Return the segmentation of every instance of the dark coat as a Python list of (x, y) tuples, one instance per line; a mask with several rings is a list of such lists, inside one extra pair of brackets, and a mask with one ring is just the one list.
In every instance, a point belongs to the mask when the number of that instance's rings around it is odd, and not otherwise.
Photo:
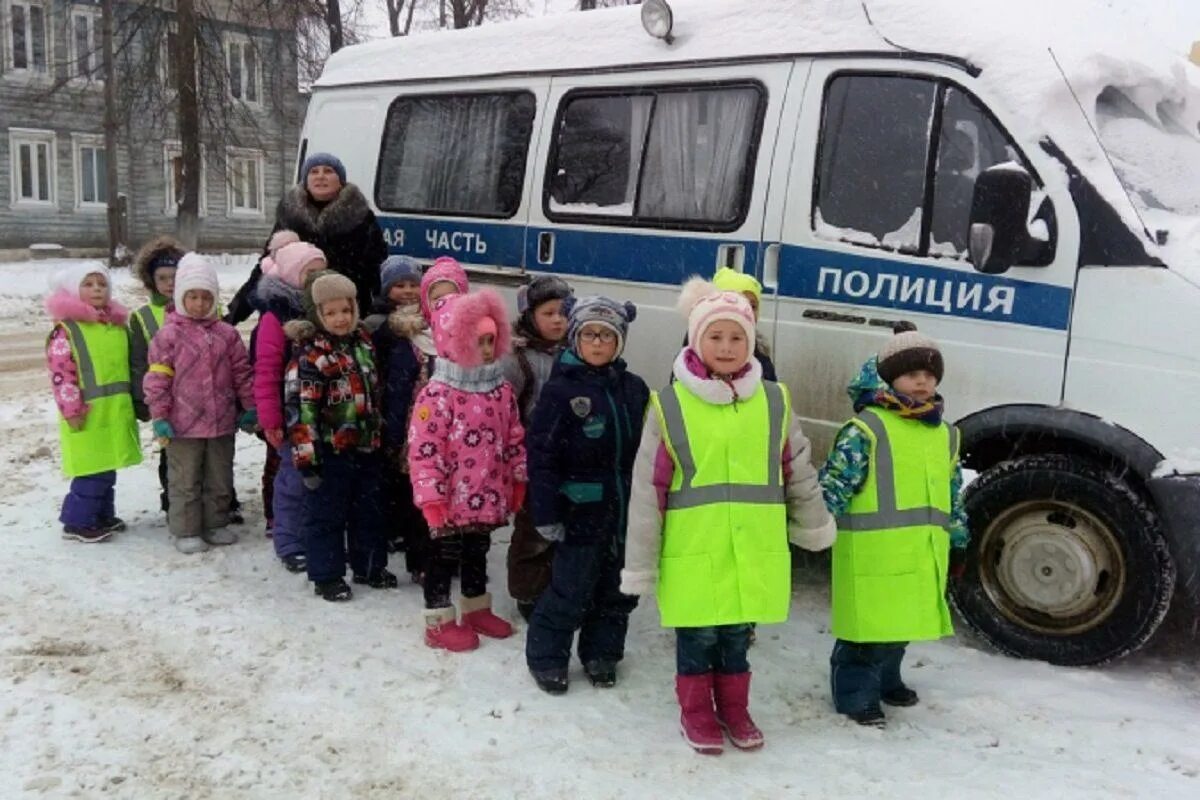
[(625, 362), (619, 359), (605, 368), (594, 368), (583, 363), (568, 350), (561, 355), (536, 404), (527, 438), (530, 477), (529, 502), (535, 526), (562, 524), (565, 528), (565, 540), (580, 544), (606, 540), (624, 542), (632, 472), (650, 393), (645, 381), (626, 369)]
[[(272, 234), (280, 230), (293, 230), (303, 241), (313, 244), (324, 252), (329, 267), (351, 279), (357, 288), (360, 313), (365, 315), (370, 308), (373, 296), (379, 294), (380, 284), (379, 266), (389, 253), (382, 232), (364, 196), (354, 184), (347, 183), (333, 200), (323, 206), (314, 203), (303, 186), (295, 185), (286, 191), (278, 206)], [(254, 297), (261, 274), (261, 256), (249, 278), (232, 301), (225, 319), (234, 325), (246, 319), (256, 310)], [(265, 247), (262, 256), (268, 253)]]
[(381, 389), (381, 403), (383, 422), (382, 442), (384, 447), (390, 449), (400, 449), (406, 444), (410, 410), (414, 397), (421, 382), (422, 358), (411, 341), (410, 323), (402, 312), (391, 312), (372, 334), (375, 349)]

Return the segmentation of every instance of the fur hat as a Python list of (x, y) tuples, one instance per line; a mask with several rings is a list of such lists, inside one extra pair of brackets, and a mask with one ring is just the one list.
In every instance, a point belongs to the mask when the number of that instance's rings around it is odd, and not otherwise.
[(175, 281), (174, 300), (177, 313), (186, 315), (183, 299), (188, 290), (202, 290), (211, 293), (213, 301), (208, 317), (215, 317), (220, 297), (218, 277), (215, 270), (203, 256), (194, 252), (189, 252), (180, 261)]
[(434, 339), (438, 355), (461, 367), (472, 368), (481, 364), (478, 342), (481, 321), (487, 316), (495, 326), (495, 344), (494, 357), (496, 361), (509, 353), (511, 348), (511, 335), (504, 301), (494, 290), (485, 289), (475, 293), (458, 295), (446, 298), (434, 311), (432, 323)]
[(589, 324), (598, 324), (613, 331), (617, 336), (616, 356), (620, 356), (624, 349), (629, 325), (636, 319), (637, 311), (636, 306), (631, 302), (620, 303), (604, 296), (587, 296), (577, 300), (570, 296), (564, 303), (564, 309), (569, 315), (567, 342), (570, 349), (578, 354), (578, 336), (583, 327)]
[(907, 321), (899, 321), (893, 328), (894, 335), (884, 342), (877, 355), (877, 370), (880, 377), (890, 385), (897, 378), (909, 372), (924, 369), (930, 371), (940, 384), (944, 374), (944, 362), (936, 341), (918, 332), (914, 324)]
[(389, 290), (396, 284), (402, 281), (410, 281), (420, 284), (422, 277), (422, 268), (419, 262), (409, 256), (399, 255), (391, 255), (384, 260), (380, 267), (381, 295), (386, 296)]
[(112, 281), (110, 271), (102, 262), (94, 260), (87, 260), (68, 264), (52, 272), (49, 279), (49, 287), (52, 292), (64, 292), (78, 298), (80, 286), (89, 274), (100, 274), (108, 281), (111, 297)]
[(761, 299), (763, 285), (753, 276), (724, 266), (716, 271), (712, 279), (713, 285), (718, 289), (724, 291), (732, 291), (742, 293), (750, 293)]
[(517, 296), (518, 312), (523, 315), (534, 312), (539, 305), (552, 300), (563, 300), (573, 294), (573, 289), (565, 280), (553, 275), (543, 275), (535, 277), (530, 283), (520, 287)]
[(154, 281), (154, 273), (157, 269), (165, 267), (177, 267), (180, 259), (184, 256), (185, 252), (181, 244), (174, 237), (163, 235), (146, 242), (138, 252), (133, 263), (133, 273), (151, 293), (156, 292)]
[[(82, 261), (68, 264), (51, 273), (48, 279), (48, 291), (44, 303), (46, 310), (54, 321), (70, 320), (94, 322), (111, 322), (123, 326), (128, 318), (128, 311), (112, 297), (112, 280), (108, 268), (100, 261)], [(101, 274), (109, 283), (109, 298), (105, 309), (99, 311), (81, 299), (80, 292), (81, 283), (91, 274)]]
[(321, 329), (327, 331), (321, 313), (321, 306), (333, 300), (346, 299), (350, 301), (353, 313), (353, 327), (357, 327), (359, 319), (359, 312), (357, 304), (357, 288), (349, 278), (331, 270), (325, 270), (311, 275), (306, 291), (306, 302), (309, 319)]
[(715, 322), (725, 320), (734, 322), (742, 328), (746, 336), (751, 354), (756, 338), (754, 314), (749, 302), (740, 292), (720, 290), (713, 284), (699, 277), (693, 277), (684, 284), (677, 306), (687, 318), (687, 331), (689, 347), (698, 354), (704, 331)]
[(277, 251), (273, 259), (269, 256), (263, 259), (263, 273), (276, 277), (284, 283), (295, 288), (303, 288), (302, 276), (305, 268), (317, 260), (327, 265), (326, 256), (320, 249), (309, 243), (297, 240), (286, 244)]
[(422, 277), (420, 285), (420, 304), (422, 313), (431, 323), (433, 310), (428, 300), (429, 293), (434, 284), (441, 282), (448, 282), (454, 284), (458, 290), (458, 294), (466, 294), (469, 290), (469, 282), (465, 271), (459, 262), (453, 258), (444, 256), (435, 260)]
[(307, 176), (314, 167), (321, 166), (328, 166), (336, 172), (343, 186), (348, 182), (345, 168), (340, 159), (330, 153), (321, 152), (308, 155), (302, 165), (299, 184), (306, 185)]

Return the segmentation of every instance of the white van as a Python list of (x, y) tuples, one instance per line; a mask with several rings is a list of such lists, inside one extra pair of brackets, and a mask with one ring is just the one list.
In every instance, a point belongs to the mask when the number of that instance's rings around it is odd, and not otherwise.
[(726, 264), (758, 276), (768, 288), (761, 315), (781, 380), (789, 385), (821, 457), (851, 410), (844, 386), (902, 318), (942, 343), (948, 367), (943, 389), (949, 411), (962, 430), (965, 466), (979, 474), (965, 495), (973, 530), (968, 571), (953, 591), (958, 610), (985, 639), (1006, 652), (1063, 664), (1094, 664), (1131, 652), (1150, 637), (1172, 601), (1177, 571), (1190, 599), (1200, 599), (1200, 477), (1186, 474), (1200, 456), (1200, 253), (1200, 70), (1162, 48), (1138, 47), (1127, 30), (1109, 31), (1081, 1), (973, 3), (944, 0), (832, 0), (828, 2), (649, 0), (640, 6), (368, 43), (336, 53), (313, 90), (299, 154), (331, 150), (372, 200), (393, 250), (425, 259), (451, 254), (470, 267), (474, 280), (514, 283), (537, 271), (561, 274), (582, 294), (604, 292), (640, 304), (628, 358), (651, 383), (664, 382), (685, 326), (672, 309), (682, 280)]

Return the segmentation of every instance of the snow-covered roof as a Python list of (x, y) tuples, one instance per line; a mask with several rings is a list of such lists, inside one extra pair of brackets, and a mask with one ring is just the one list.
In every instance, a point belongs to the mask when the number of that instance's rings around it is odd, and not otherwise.
[(1185, 51), (1153, 38), (1143, 30), (1145, 19), (1092, 0), (830, 0), (671, 0), (675, 21), (673, 44), (651, 38), (642, 28), (638, 6), (534, 18), (450, 32), (436, 32), (372, 42), (343, 49), (330, 58), (316, 89), (362, 84), (467, 79), (492, 76), (679, 65), (719, 59), (746, 59), (841, 53), (934, 54), (964, 61), (982, 70), (977, 79), (987, 86), (1001, 115), (1036, 120), (1036, 137), (1051, 136), (1135, 231), (1143, 226), (1096, 138), (1096, 99), (1107, 86), (1119, 89), (1153, 120), (1164, 102), (1185, 131), (1197, 132), (1200, 121), (1200, 68), (1188, 62)]

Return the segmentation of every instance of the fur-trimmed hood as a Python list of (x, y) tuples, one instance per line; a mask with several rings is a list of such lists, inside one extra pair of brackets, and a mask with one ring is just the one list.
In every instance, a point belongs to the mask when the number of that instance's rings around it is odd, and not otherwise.
[(478, 348), (477, 325), (482, 319), (490, 317), (496, 326), (494, 358), (497, 363), (511, 351), (511, 332), (504, 300), (492, 289), (484, 289), (476, 293), (449, 297), (435, 309), (432, 323), (434, 338), (438, 355), (461, 367), (473, 367), (481, 365)]
[(309, 240), (312, 236), (304, 236), (305, 231), (316, 236), (336, 236), (350, 232), (361, 223), (366, 216), (372, 212), (364, 196), (354, 183), (346, 183), (336, 197), (324, 206), (316, 205), (303, 185), (294, 185), (285, 192), (280, 202), (278, 220), (281, 227), (300, 233), (302, 239)]
[(64, 289), (58, 289), (47, 295), (44, 306), (54, 322), (70, 321), (107, 323), (124, 326), (128, 320), (129, 310), (111, 297), (105, 309), (97, 309), (84, 301), (76, 294)]
[(150, 269), (151, 262), (158, 256), (163, 253), (172, 255), (177, 262), (185, 255), (185, 251), (181, 244), (173, 237), (168, 235), (161, 235), (145, 243), (138, 252), (132, 264), (132, 274), (152, 293), (156, 292), (152, 273)]
[(673, 376), (692, 393), (705, 402), (716, 405), (725, 405), (748, 400), (759, 391), (762, 381), (762, 367), (757, 358), (751, 357), (745, 366), (728, 381), (713, 376), (705, 366), (700, 357), (691, 347), (684, 347), (677, 356), (673, 365)]
[(405, 306), (396, 308), (387, 315), (387, 324), (390, 330), (396, 335), (403, 338), (411, 339), (429, 328), (428, 324), (422, 315), (418, 306)]

